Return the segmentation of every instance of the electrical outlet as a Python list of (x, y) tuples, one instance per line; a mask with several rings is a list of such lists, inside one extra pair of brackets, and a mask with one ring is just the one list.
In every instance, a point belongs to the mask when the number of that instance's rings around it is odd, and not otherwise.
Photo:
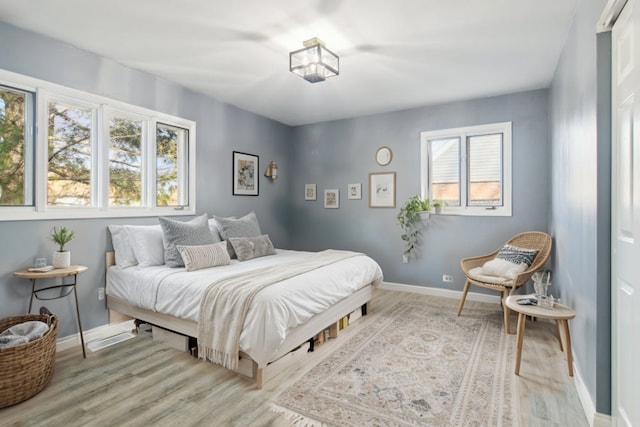
[(105, 288), (101, 287), (102, 288), (98, 288), (98, 300), (103, 301), (105, 297)]
[(453, 277), (451, 275), (443, 274), (442, 278), (443, 282), (447, 282), (448, 283), (453, 282)]
[(403, 254), (402, 262), (406, 264), (407, 262), (408, 264), (408, 256), (405, 254)]

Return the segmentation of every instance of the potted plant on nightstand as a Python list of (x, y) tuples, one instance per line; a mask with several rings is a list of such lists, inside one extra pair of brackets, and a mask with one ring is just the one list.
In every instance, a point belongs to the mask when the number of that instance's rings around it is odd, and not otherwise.
[(58, 246), (59, 250), (53, 253), (53, 264), (52, 262), (54, 268), (68, 268), (70, 265), (70, 251), (65, 250), (65, 245), (71, 241), (74, 237), (74, 231), (68, 230), (65, 226), (58, 229), (54, 226), (51, 236), (51, 240), (55, 242)]
[(401, 237), (405, 244), (406, 248), (403, 254), (405, 261), (407, 261), (415, 249), (419, 247), (420, 243), (419, 239), (423, 214), (427, 214), (431, 207), (431, 203), (429, 199), (423, 199), (419, 196), (415, 195), (408, 200), (402, 207), (397, 215), (397, 219), (402, 229), (402, 233)]

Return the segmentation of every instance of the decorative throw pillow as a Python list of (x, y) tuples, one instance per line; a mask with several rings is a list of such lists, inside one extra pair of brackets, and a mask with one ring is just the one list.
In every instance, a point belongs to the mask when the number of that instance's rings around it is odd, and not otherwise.
[(140, 267), (164, 265), (164, 256), (163, 235), (161, 225), (154, 225), (152, 226), (127, 226), (127, 230), (129, 234), (129, 241), (133, 248), (133, 251)]
[(520, 264), (524, 263), (528, 267), (532, 264), (538, 252), (538, 250), (519, 247), (507, 244), (502, 247), (495, 258), (503, 259), (516, 264)]
[(481, 274), (487, 276), (492, 276), (513, 279), (519, 274), (526, 270), (533, 262), (538, 251), (534, 249), (521, 248), (513, 245), (505, 245), (500, 250), (494, 259), (487, 262), (483, 265)]
[(115, 255), (115, 262), (117, 267), (124, 268), (135, 265), (138, 263), (130, 241), (129, 232), (126, 225), (109, 225), (108, 227), (111, 233), (112, 243)]
[[(250, 237), (254, 237), (262, 235), (260, 227), (255, 213), (253, 211), (243, 217), (238, 219), (234, 218), (228, 218), (214, 217), (218, 224), (218, 228), (221, 238), (228, 241), (231, 238)], [(235, 258), (236, 256), (232, 246), (229, 242), (228, 248), (231, 258)]]
[(498, 277), (502, 278), (513, 279), (527, 268), (527, 265), (523, 263), (517, 264), (511, 262), (503, 259), (495, 258), (485, 263), (482, 268), (481, 275), (488, 276)]
[(207, 245), (188, 246), (178, 245), (176, 246), (181, 256), (187, 271), (193, 271), (205, 268), (226, 265), (230, 264), (230, 258), (227, 249), (227, 245), (225, 241)]
[(164, 253), (165, 264), (170, 267), (184, 267), (184, 262), (176, 246), (181, 245), (189, 246), (196, 245), (203, 245), (215, 243), (209, 228), (206, 213), (189, 221), (185, 222), (170, 219), (163, 217), (158, 218), (163, 231)]
[(223, 241), (223, 240), (220, 235), (218, 221), (214, 218), (210, 218), (209, 217), (208, 222), (209, 229), (212, 235), (214, 242), (219, 242)]
[(237, 238), (230, 238), (229, 241), (235, 252), (239, 261), (244, 261), (259, 257), (276, 254), (275, 249), (268, 235), (262, 235), (257, 237)]

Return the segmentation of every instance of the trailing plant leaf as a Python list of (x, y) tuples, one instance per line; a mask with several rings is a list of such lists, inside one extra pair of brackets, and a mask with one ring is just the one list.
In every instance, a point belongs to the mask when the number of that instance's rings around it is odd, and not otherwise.
[(406, 248), (404, 252), (405, 256), (410, 257), (413, 251), (418, 248), (419, 244), (421, 219), (421, 213), (429, 211), (431, 208), (431, 203), (429, 199), (423, 199), (417, 195), (415, 195), (408, 200), (401, 208), (397, 216), (397, 220), (403, 231), (401, 239), (406, 242)]

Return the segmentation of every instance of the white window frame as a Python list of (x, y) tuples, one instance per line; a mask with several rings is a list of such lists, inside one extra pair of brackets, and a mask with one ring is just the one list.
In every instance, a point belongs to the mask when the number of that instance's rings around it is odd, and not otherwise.
[[(35, 206), (35, 185), (36, 165), (34, 152), (37, 145), (35, 134), (36, 125), (35, 121), (36, 99), (36, 88), (22, 83), (5, 80), (0, 73), (0, 85), (30, 94), (30, 102), (25, 102), (25, 149), (24, 153), (25, 169), (25, 178), (24, 189), (25, 199), (29, 199)], [(24, 205), (20, 206), (6, 206), (9, 208), (24, 211), (33, 209), (32, 205)]]
[[(0, 84), (36, 93), (35, 98), (36, 121), (35, 126), (35, 191), (34, 206), (0, 206), (0, 221), (65, 219), (70, 218), (105, 218), (192, 215), (196, 212), (196, 122), (70, 88), (0, 69)], [(47, 206), (48, 148), (48, 104), (50, 100), (69, 103), (82, 107), (89, 107), (93, 109), (95, 131), (92, 132), (92, 169), (91, 173), (92, 185), (91, 206), (68, 207), (56, 206)], [(109, 178), (109, 120), (112, 114), (143, 120), (145, 131), (142, 153), (143, 158), (142, 175), (142, 207), (122, 206), (109, 207), (108, 200)], [(156, 206), (155, 161), (155, 138), (156, 126), (158, 122), (187, 130), (189, 138), (188, 145), (188, 181), (183, 184), (187, 187), (189, 204), (180, 206)]]
[[(152, 117), (123, 110), (111, 107), (104, 107), (104, 123), (102, 131), (104, 144), (100, 147), (102, 156), (106, 159), (101, 168), (102, 183), (104, 183), (105, 190), (100, 192), (102, 199), (101, 204), (111, 210), (126, 210), (127, 212), (147, 206), (152, 206), (150, 203), (150, 189), (145, 184), (149, 179), (149, 163), (148, 159), (149, 155), (152, 136), (150, 128)], [(110, 135), (110, 124), (111, 120), (114, 116), (136, 121), (142, 121), (141, 166), (141, 180), (142, 184), (141, 193), (141, 207), (131, 206), (109, 206), (109, 196), (110, 178), (109, 167)]]
[[(447, 206), (443, 213), (450, 215), (473, 216), (512, 216), (512, 122), (504, 122), (491, 124), (421, 132), (420, 137), (421, 175), (421, 197), (426, 198), (432, 198), (430, 192), (431, 187), (429, 167), (430, 163), (429, 150), (429, 141), (438, 139), (453, 138), (460, 138), (460, 155), (459, 159), (460, 177), (460, 206)], [(488, 134), (503, 134), (502, 149), (502, 194), (503, 202), (502, 206), (468, 206), (468, 137), (479, 136)]]

